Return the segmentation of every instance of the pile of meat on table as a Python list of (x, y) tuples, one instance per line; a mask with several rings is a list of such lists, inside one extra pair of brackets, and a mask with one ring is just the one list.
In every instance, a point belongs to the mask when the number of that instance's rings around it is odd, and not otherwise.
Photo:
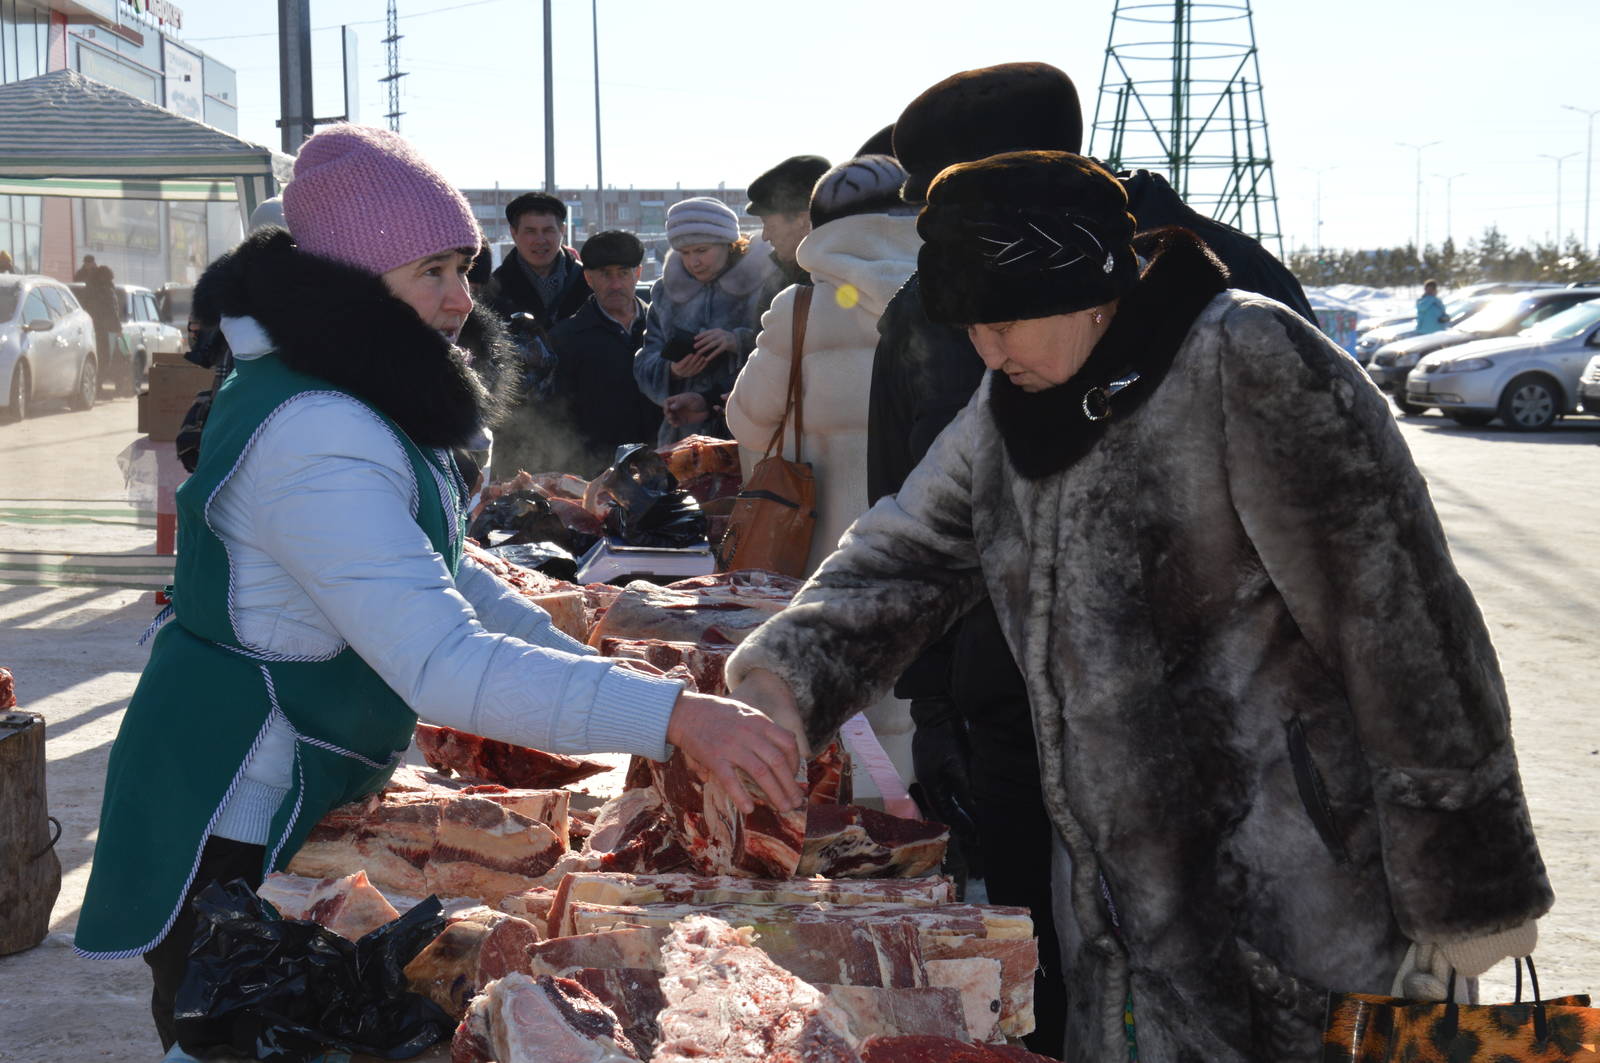
[[(259, 892), (287, 918), (308, 918), (355, 940), (431, 894), (445, 901), (449, 924), (405, 969), (410, 985), (460, 1020), (451, 1051), (453, 1063), (647, 1060), (977, 1063), (1038, 1059), (1006, 1043), (1031, 1031), (1036, 942), (1027, 909), (959, 903), (939, 869), (948, 832), (941, 826), (853, 805), (849, 756), (831, 746), (806, 765), (808, 802), (801, 810), (742, 814), (715, 783), (701, 782), (679, 755), (662, 764), (635, 757), (626, 767), (513, 746), (457, 731), (420, 725), (416, 743), (433, 770), (402, 766), (381, 793), (331, 812), (315, 827), (286, 874), (269, 876)], [(726, 693), (721, 667), (739, 640), (792, 597), (798, 581), (759, 572), (704, 577), (666, 586), (576, 587), (479, 553), (480, 560), (523, 592), (547, 602), (567, 632), (615, 656), (646, 662), (705, 692)]]

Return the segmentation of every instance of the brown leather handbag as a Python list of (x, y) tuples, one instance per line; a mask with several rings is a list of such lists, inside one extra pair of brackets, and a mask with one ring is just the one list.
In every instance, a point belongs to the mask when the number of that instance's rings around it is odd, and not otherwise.
[[(804, 339), (813, 290), (809, 285), (799, 286), (794, 302), (791, 359), (786, 408), (762, 460), (755, 466), (735, 500), (720, 552), (723, 571), (758, 569), (803, 578), (816, 523), (815, 483), (811, 466), (803, 461), (803, 391), (801, 371)], [(795, 461), (782, 457), (783, 441), (791, 414), (795, 425)]]

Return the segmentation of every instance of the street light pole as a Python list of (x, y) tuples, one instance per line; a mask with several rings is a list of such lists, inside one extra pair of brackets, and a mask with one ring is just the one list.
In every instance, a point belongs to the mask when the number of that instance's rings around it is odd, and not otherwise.
[(1463, 172), (1447, 175), (1436, 174), (1431, 176), (1445, 180), (1446, 184), (1446, 240), (1453, 239), (1452, 214), (1452, 188), (1454, 179), (1467, 175)]
[(1556, 164), (1556, 224), (1554, 245), (1559, 252), (1562, 243), (1561, 228), (1562, 198), (1562, 167), (1565, 160), (1577, 156), (1579, 152), (1571, 152), (1564, 155), (1539, 154), (1539, 157), (1553, 160)]
[(1590, 251), (1590, 217), (1594, 132), (1594, 117), (1600, 113), (1600, 109), (1586, 109), (1564, 104), (1562, 108), (1587, 115), (1587, 136), (1585, 182), (1584, 243), (1585, 254)]
[(597, 0), (591, 0), (593, 35), (593, 42), (596, 148), (596, 212), (593, 232), (605, 230), (604, 207), (604, 189), (602, 159), (601, 112), (600, 91), (600, 76), (598, 38), (598, 15)]
[(554, 160), (553, 55), (552, 26), (552, 0), (543, 0), (544, 53), (545, 152), (545, 191), (553, 195), (555, 191)]
[(1338, 169), (1335, 165), (1325, 167), (1301, 167), (1299, 168), (1313, 173), (1316, 179), (1314, 201), (1314, 243), (1316, 256), (1319, 260), (1322, 252), (1321, 229), (1323, 224), (1321, 200), (1322, 194), (1322, 174)]
[(1423, 260), (1422, 205), (1422, 150), (1443, 142), (1439, 140), (1422, 143), (1396, 142), (1399, 146), (1415, 149), (1416, 153), (1416, 234), (1414, 244), (1417, 257), (1419, 262)]

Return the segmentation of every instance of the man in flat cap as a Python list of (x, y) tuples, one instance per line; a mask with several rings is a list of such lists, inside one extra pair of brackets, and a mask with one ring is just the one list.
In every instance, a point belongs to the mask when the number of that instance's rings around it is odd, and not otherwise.
[(810, 276), (797, 264), (796, 255), (799, 244), (811, 230), (809, 209), (812, 190), (815, 183), (830, 167), (828, 160), (818, 155), (797, 155), (784, 160), (755, 179), (748, 188), (750, 200), (744, 212), (762, 219), (762, 238), (772, 246), (771, 256), (779, 270), (772, 280), (759, 305), (759, 312), (764, 314), (779, 291), (794, 284), (810, 284)]
[(571, 317), (558, 323), (550, 334), (558, 361), (556, 394), (569, 415), (584, 466), (571, 470), (589, 478), (608, 467), (619, 444), (655, 442), (663, 410), (640, 392), (633, 374), (634, 354), (642, 344), (647, 306), (636, 294), (645, 249), (633, 233), (611, 229), (593, 235), (581, 246), (582, 276), (592, 294)]

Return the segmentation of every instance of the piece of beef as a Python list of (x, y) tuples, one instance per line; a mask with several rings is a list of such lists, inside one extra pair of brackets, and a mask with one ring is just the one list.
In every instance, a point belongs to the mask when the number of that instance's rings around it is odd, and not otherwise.
[(817, 804), (807, 808), (804, 847), (797, 873), (831, 878), (916, 877), (936, 869), (943, 859), (949, 838), (948, 827), (918, 819), (907, 819), (860, 806)]
[(338, 878), (313, 878), (281, 873), (269, 874), (256, 893), (273, 906), (283, 918), (310, 920), (353, 942), (399, 916), (399, 912), (370, 882), (364, 870)]
[(535, 972), (569, 976), (572, 971), (584, 968), (623, 968), (660, 970), (660, 951), (666, 932), (649, 928), (625, 927), (592, 933), (549, 938), (534, 945), (531, 952)]
[(778, 810), (758, 799), (752, 812), (743, 814), (716, 780), (702, 780), (680, 751), (665, 762), (645, 761), (667, 817), (695, 870), (708, 874), (723, 874), (759, 878), (792, 878), (800, 862), (805, 837), (807, 809)]
[[(599, 809), (588, 842), (588, 853), (604, 855), (598, 866), (590, 870), (641, 871), (669, 871), (688, 865), (688, 854), (678, 839), (678, 833), (666, 811), (659, 792), (650, 786), (627, 789)], [(644, 758), (635, 758), (634, 764), (645, 763)]]
[[(489, 984), (468, 1012), (467, 1052), (476, 1051), (480, 1044), (488, 1048), (487, 1058), (495, 1063), (623, 1063), (640, 1059), (614, 1014), (581, 985), (572, 980), (512, 973)], [(464, 1040), (458, 1027), (457, 1042)]]
[(838, 741), (834, 741), (807, 762), (807, 800), (809, 804), (850, 804), (853, 798), (852, 769), (850, 756)]
[(927, 961), (973, 958), (991, 959), (1000, 963), (1000, 1010), (998, 1016), (998, 1031), (1009, 1037), (1019, 1038), (1035, 1031), (1034, 1001), (1035, 973), (1039, 965), (1039, 944), (1037, 938), (998, 940), (968, 938), (927, 941), (922, 948)]
[(541, 878), (566, 851), (566, 839), (544, 823), (529, 818), (494, 800), (497, 795), (453, 794), (447, 798), (392, 792), (373, 805), (370, 800), (336, 808), (314, 827), (287, 870), (310, 877), (339, 877), (363, 870), (378, 888), (415, 896), (470, 897), (492, 904), (503, 896), (543, 884)]
[(835, 881), (815, 878), (753, 879), (734, 876), (684, 873), (634, 874), (608, 871), (570, 873), (560, 883), (550, 904), (549, 937), (572, 932), (563, 917), (571, 900), (610, 905), (632, 905), (657, 903), (774, 905), (814, 903), (851, 904), (890, 902), (919, 906), (947, 904), (955, 900), (951, 880), (938, 876), (912, 880), (872, 879)]
[(985, 1042), (1004, 1039), (999, 1029), (1002, 989), (1002, 967), (998, 960), (980, 957), (925, 960), (925, 968), (930, 986), (947, 987), (959, 994), (968, 1033), (973, 1040)]
[(659, 1063), (680, 1063), (690, 1060), (730, 1063), (859, 1063), (848, 1017), (812, 986), (781, 968), (752, 943), (750, 931), (735, 929), (715, 918), (699, 915), (686, 918), (673, 927), (663, 948), (661, 989), (668, 1003), (658, 1015), (661, 1039), (653, 1058)]
[(964, 1015), (961, 995), (956, 989), (945, 987), (888, 988), (870, 986), (817, 984), (818, 988), (829, 1001), (849, 1016), (854, 1033), (860, 1038), (914, 1034), (935, 1035), (959, 1040), (970, 1040)]
[(660, 1039), (659, 1014), (667, 1003), (661, 988), (661, 973), (650, 968), (607, 967), (573, 969), (568, 976), (586, 988), (616, 1015), (622, 1029), (642, 1059), (650, 1059)]
[(1006, 1045), (970, 1044), (950, 1038), (913, 1035), (909, 1036), (869, 1038), (860, 1049), (861, 1063), (1056, 1063), (1054, 1059), (1029, 1052), (1022, 1048)]
[(758, 570), (690, 578), (662, 587), (640, 581), (631, 583), (617, 596), (591, 631), (590, 643), (597, 646), (607, 637), (684, 642), (705, 646), (735, 645), (763, 622), (786, 606), (802, 584), (799, 580)]
[(727, 692), (724, 671), (727, 659), (733, 652), (733, 646), (702, 646), (687, 642), (672, 642), (656, 639), (637, 639), (617, 637), (603, 637), (597, 646), (601, 655), (607, 657), (642, 660), (664, 670), (682, 666), (693, 679), (695, 691), (725, 696)]
[(564, 787), (610, 769), (607, 765), (594, 761), (579, 759), (485, 738), (451, 728), (419, 724), (415, 733), (416, 744), (429, 764), (442, 771), (449, 770), (484, 781), (514, 788), (549, 789)]
[(6, 668), (0, 666), (0, 711), (12, 709), (16, 707), (14, 679), (13, 674)]
[(702, 504), (736, 495), (742, 485), (742, 471), (737, 442), (701, 435), (692, 435), (658, 452), (682, 489), (687, 491)]
[(426, 996), (458, 1020), (465, 1017), (470, 1001), (491, 982), (513, 972), (529, 973), (531, 963), (531, 949), (540, 937), (535, 927), (525, 920), (483, 908), (451, 923), (404, 967), (409, 989)]

